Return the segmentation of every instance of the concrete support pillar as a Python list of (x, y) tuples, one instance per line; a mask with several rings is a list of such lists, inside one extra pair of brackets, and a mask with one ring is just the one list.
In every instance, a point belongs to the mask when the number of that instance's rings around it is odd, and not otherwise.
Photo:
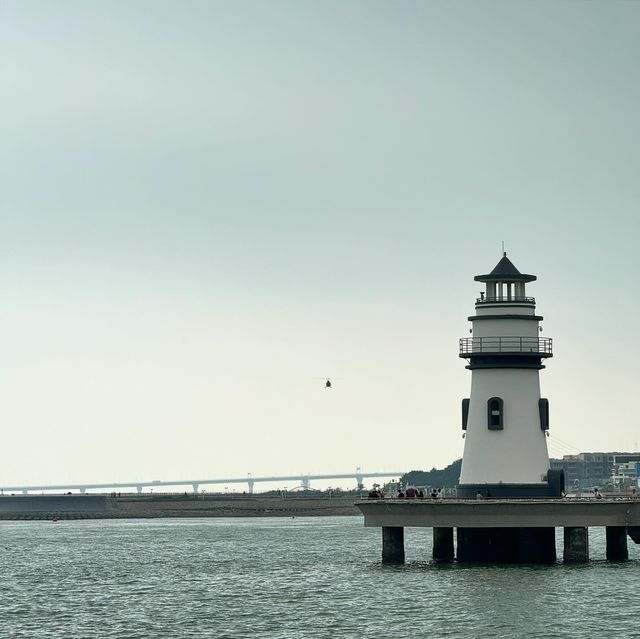
[(457, 528), (457, 560), (463, 562), (494, 563), (552, 563), (556, 561), (555, 537), (555, 531), (554, 527), (529, 528)]
[(629, 536), (636, 544), (640, 544), (640, 526), (630, 526), (628, 527), (627, 528), (627, 532)]
[(555, 543), (555, 527), (523, 528), (519, 529), (519, 549), (518, 562), (525, 563), (554, 563), (557, 559)]
[(254, 490), (254, 486), (255, 482), (253, 480), (249, 480), (248, 483), (248, 490), (249, 494), (253, 494)]
[(433, 558), (435, 561), (444, 562), (452, 561), (454, 558), (453, 528), (447, 527), (433, 527)]
[(622, 561), (628, 559), (627, 536), (627, 529), (623, 526), (606, 526), (606, 559), (612, 561)]
[(137, 484), (136, 489), (138, 494), (142, 493), (143, 487), (144, 486), (138, 485)]
[(382, 527), (382, 559), (383, 563), (391, 563), (400, 564), (404, 563), (405, 558), (404, 543), (404, 527)]
[(192, 486), (192, 492), (197, 495), (198, 494), (199, 484), (197, 483), (193, 483)]
[(588, 562), (589, 558), (589, 551), (588, 528), (584, 527), (564, 527), (564, 547), (563, 558), (565, 563), (571, 563)]

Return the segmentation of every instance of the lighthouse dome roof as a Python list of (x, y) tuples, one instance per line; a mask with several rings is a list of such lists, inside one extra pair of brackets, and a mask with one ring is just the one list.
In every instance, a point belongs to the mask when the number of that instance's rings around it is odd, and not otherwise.
[(505, 252), (503, 257), (489, 274), (483, 275), (478, 275), (474, 277), (474, 281), (487, 282), (529, 282), (537, 280), (536, 276), (521, 273), (507, 257)]

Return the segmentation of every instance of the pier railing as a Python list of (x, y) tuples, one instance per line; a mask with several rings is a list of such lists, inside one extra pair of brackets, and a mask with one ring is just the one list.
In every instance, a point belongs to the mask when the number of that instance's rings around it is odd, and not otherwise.
[(497, 353), (504, 354), (536, 354), (550, 356), (552, 353), (552, 338), (526, 337), (513, 336), (509, 337), (499, 336), (501, 337), (483, 337), (463, 338), (459, 340), (460, 344), (460, 356), (469, 356), (479, 354), (493, 354)]

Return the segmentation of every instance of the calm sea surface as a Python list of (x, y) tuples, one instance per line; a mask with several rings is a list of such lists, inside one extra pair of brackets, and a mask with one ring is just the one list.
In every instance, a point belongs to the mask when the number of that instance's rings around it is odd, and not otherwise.
[(381, 530), (364, 528), (360, 517), (334, 518), (302, 518), (139, 520), (37, 522), (0, 522), (0, 638), (36, 638), (231, 638), (377, 638), (392, 639), (426, 637), (640, 637), (640, 549), (629, 540), (630, 562), (615, 564), (605, 562), (603, 530), (592, 529), (590, 540), (593, 561), (588, 565), (531, 567), (441, 566), (430, 564), (431, 530), (406, 530), (407, 565), (398, 568), (380, 565)]

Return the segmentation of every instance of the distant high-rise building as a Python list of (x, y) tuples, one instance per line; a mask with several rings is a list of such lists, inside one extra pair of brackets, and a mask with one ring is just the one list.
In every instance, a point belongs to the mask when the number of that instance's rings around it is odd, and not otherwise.
[(632, 464), (629, 469), (633, 470), (632, 465), (640, 462), (640, 453), (618, 452), (585, 452), (574, 455), (565, 455), (560, 459), (550, 459), (551, 469), (564, 471), (567, 487), (580, 487), (585, 488), (603, 484), (611, 481), (613, 476), (621, 478), (624, 474), (630, 478), (629, 471), (624, 473), (618, 472), (619, 467), (623, 465)]

